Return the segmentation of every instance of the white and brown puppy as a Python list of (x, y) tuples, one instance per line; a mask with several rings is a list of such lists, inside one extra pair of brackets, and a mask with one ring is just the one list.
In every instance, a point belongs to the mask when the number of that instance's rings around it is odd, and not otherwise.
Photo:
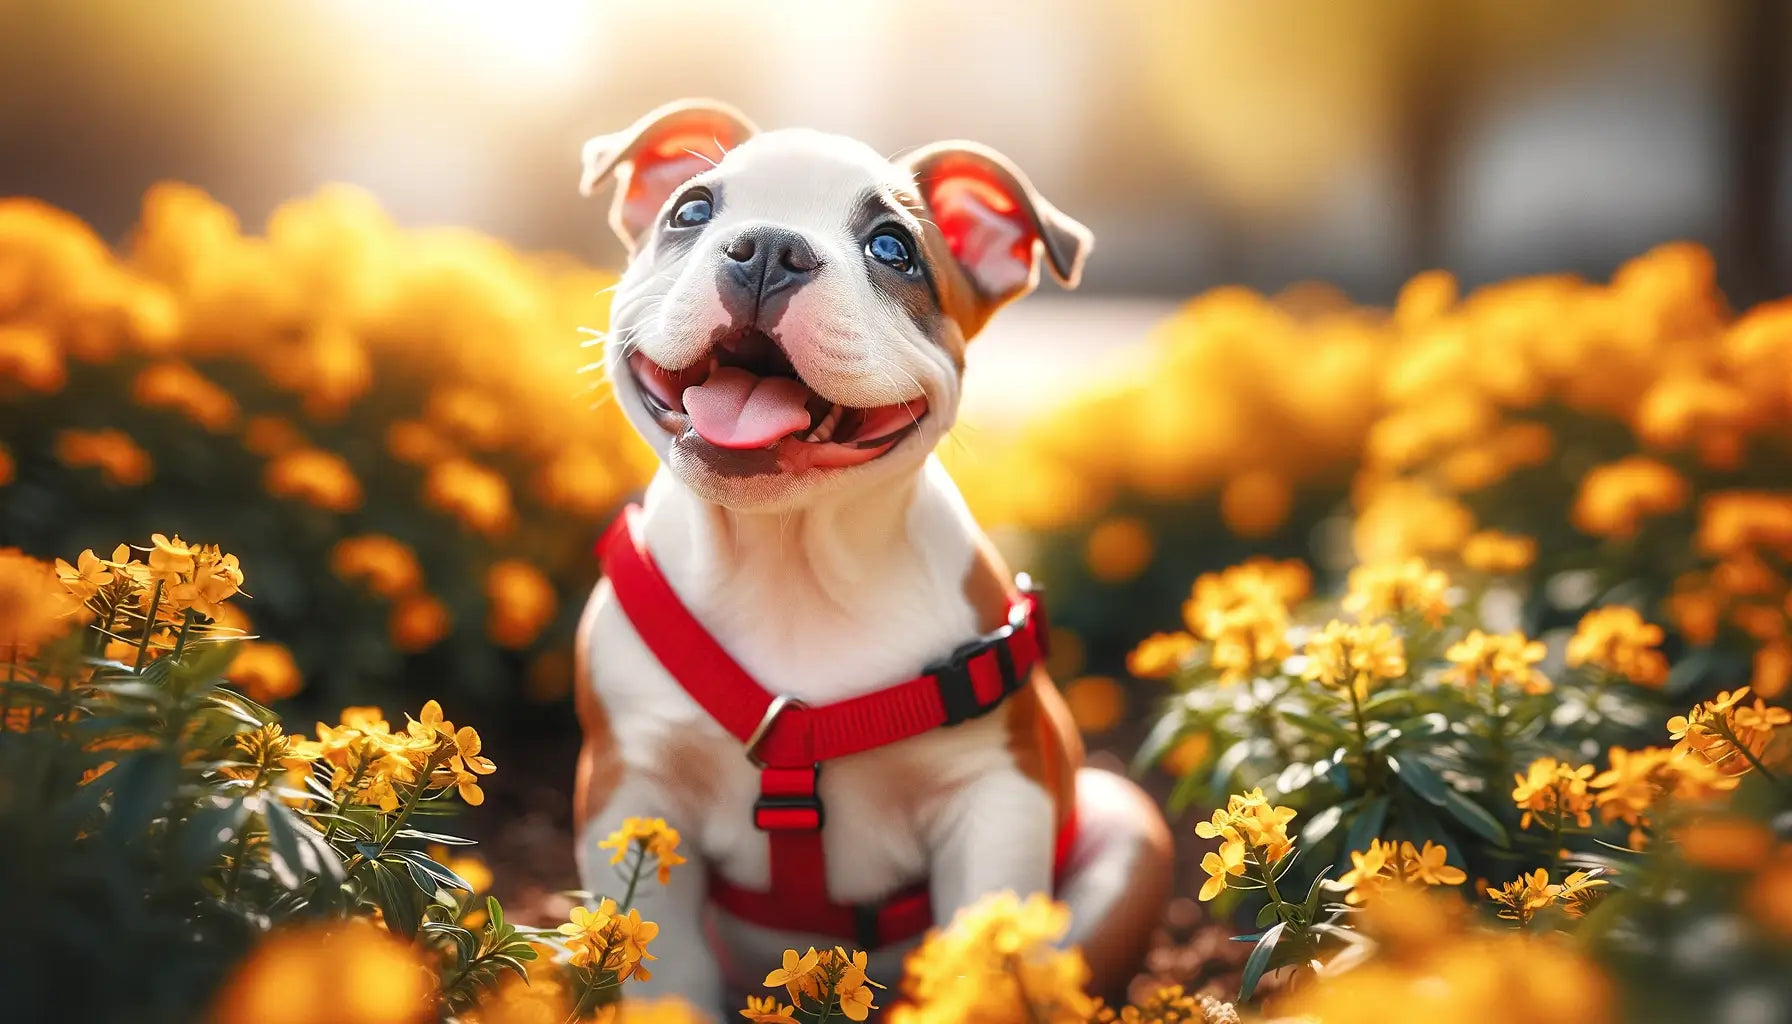
[[(615, 295), (606, 364), (619, 403), (663, 463), (644, 500), (640, 534), (677, 595), (710, 635), (767, 690), (819, 706), (902, 682), (1006, 618), (1013, 584), (931, 451), (955, 421), (966, 343), (999, 307), (1032, 290), (1044, 265), (1066, 286), (1075, 284), (1091, 241), (1087, 230), (1049, 204), (1005, 158), (971, 143), (934, 144), (892, 161), (852, 139), (803, 130), (760, 132), (723, 104), (689, 101), (657, 110), (625, 130), (585, 145), (583, 190), (616, 180), (611, 222), (632, 255)], [(821, 782), (827, 891), (838, 902), (872, 901), (927, 879), (937, 923), (992, 891), (1053, 892), (1073, 910), (1071, 940), (1084, 946), (1099, 988), (1116, 989), (1138, 964), (1169, 888), (1170, 838), (1155, 805), (1123, 777), (1081, 767), (1082, 745), (1051, 682), (1041, 670), (993, 713), (829, 763)], [(606, 581), (596, 588), (578, 632), (580, 714), (586, 738), (577, 780), (578, 859), (586, 887), (614, 889), (607, 854), (595, 845), (627, 816), (662, 816), (682, 832), (690, 861), (643, 908), (660, 926), (650, 989), (666, 989), (713, 1008), (756, 984), (785, 947), (832, 946), (837, 939), (768, 929), (706, 907), (706, 872), (753, 889), (767, 886), (769, 844), (751, 816), (760, 780), (740, 741), (713, 721), (646, 648)], [(1054, 884), (1054, 836), (1074, 812), (1078, 836)], [(872, 977), (897, 981), (901, 947), (875, 952)]]

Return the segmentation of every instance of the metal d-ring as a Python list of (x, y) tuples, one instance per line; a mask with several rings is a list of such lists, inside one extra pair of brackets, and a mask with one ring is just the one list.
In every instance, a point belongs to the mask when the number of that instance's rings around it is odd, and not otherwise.
[(788, 695), (780, 694), (771, 701), (759, 722), (745, 742), (745, 754), (750, 763), (763, 770), (768, 765), (757, 756), (757, 749), (768, 735), (778, 719), (786, 711), (794, 708), (799, 709), (809, 707), (804, 701)]

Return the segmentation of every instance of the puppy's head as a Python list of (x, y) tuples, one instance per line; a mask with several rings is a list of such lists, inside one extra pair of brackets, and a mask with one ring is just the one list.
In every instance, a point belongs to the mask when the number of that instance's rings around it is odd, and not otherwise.
[(869, 486), (916, 469), (952, 424), (957, 411), (965, 345), (996, 309), (1033, 289), (1044, 264), (1065, 286), (1074, 286), (1091, 243), (1090, 232), (1047, 202), (1005, 157), (972, 143), (940, 143), (889, 161), (858, 141), (800, 129), (759, 134), (740, 113), (714, 102), (685, 102), (658, 109), (622, 132), (595, 138), (584, 145), (584, 193), (616, 178), (610, 221), (632, 257), (616, 292), (605, 362), (619, 402), (674, 475), (706, 500), (740, 510), (783, 510), (842, 489)]

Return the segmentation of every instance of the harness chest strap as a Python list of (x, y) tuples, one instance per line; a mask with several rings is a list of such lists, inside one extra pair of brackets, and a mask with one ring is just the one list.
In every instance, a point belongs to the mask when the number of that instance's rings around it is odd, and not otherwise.
[[(726, 652), (685, 607), (652, 559), (638, 530), (639, 506), (630, 505), (617, 517), (598, 544), (598, 555), (620, 606), (654, 657), (707, 713), (745, 745), (748, 758), (761, 770), (761, 794), (754, 807), (754, 825), (769, 835), (770, 887), (765, 893), (744, 889), (711, 872), (710, 898), (739, 918), (777, 928), (828, 935), (870, 949), (923, 933), (933, 923), (926, 885), (915, 886), (874, 905), (835, 903), (828, 898), (821, 832), (826, 817), (816, 789), (822, 762), (876, 748), (987, 713), (1022, 686), (1043, 656), (1047, 630), (1042, 603), (1023, 578), (1007, 624), (961, 647), (950, 658), (905, 682), (843, 701), (815, 707), (765, 689)], [(1071, 822), (1059, 834), (1057, 863), (1062, 864), (1074, 828)]]

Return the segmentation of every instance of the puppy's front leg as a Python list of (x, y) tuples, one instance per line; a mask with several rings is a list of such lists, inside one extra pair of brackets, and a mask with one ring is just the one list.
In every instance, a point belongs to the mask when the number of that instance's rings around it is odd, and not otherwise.
[(999, 770), (985, 774), (956, 793), (941, 816), (932, 839), (933, 850), (931, 894), (935, 923), (943, 928), (960, 909), (995, 891), (1012, 890), (1023, 898), (1034, 892), (1051, 893), (1054, 849), (1054, 811), (1050, 797), (1038, 783), (1015, 770)]
[[(628, 986), (631, 996), (675, 994), (704, 1009), (713, 1010), (722, 1005), (722, 983), (717, 963), (705, 939), (702, 916), (706, 898), (706, 866), (694, 843), (687, 840), (678, 849), (688, 862), (672, 869), (669, 884), (662, 886), (650, 876), (637, 885), (634, 904), (644, 918), (659, 924), (659, 931), (648, 950), (658, 958), (650, 963), (651, 979)], [(611, 863), (612, 850), (599, 848), (598, 843), (621, 826), (626, 817), (662, 817), (689, 836), (668, 810), (676, 806), (653, 780), (631, 772), (623, 777), (604, 809), (587, 820), (577, 844), (576, 857), (582, 886), (595, 894), (621, 899), (628, 880), (618, 877), (618, 866)]]

